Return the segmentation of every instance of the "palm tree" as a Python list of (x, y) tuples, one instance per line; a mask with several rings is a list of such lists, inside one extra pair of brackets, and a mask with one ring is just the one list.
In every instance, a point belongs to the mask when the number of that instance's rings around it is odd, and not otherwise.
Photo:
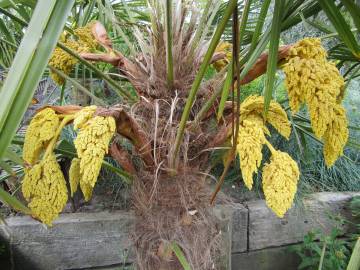
[[(257, 1), (204, 1), (198, 6), (195, 1), (84, 1), (40, 1), (35, 2), (15, 1), (0, 5), (0, 26), (5, 24), (1, 31), (0, 47), (5, 53), (1, 55), (2, 68), (6, 70), (12, 64), (0, 93), (0, 153), (4, 160), (24, 164), (8, 148), (11, 142), (16, 143), (13, 137), (45, 69), (83, 92), (99, 104), (94, 115), (114, 119), (116, 135), (110, 146), (109, 152), (122, 168), (113, 168), (125, 179), (132, 179), (134, 205), (136, 216), (134, 238), (139, 269), (180, 269), (185, 266), (183, 260), (176, 260), (173, 250), (179, 248), (192, 269), (210, 269), (221, 250), (221, 240), (209, 204), (214, 203), (231, 163), (244, 146), (241, 142), (245, 137), (247, 116), (256, 114), (261, 121), (261, 134), (268, 131), (264, 123), (268, 121), (281, 134), (288, 137), (291, 130), (284, 110), (272, 98), (277, 68), (288, 62), (295, 44), (280, 45), (280, 33), (305, 20), (314, 24), (311, 17), (324, 11), (336, 31), (328, 30), (328, 38), (337, 38), (337, 44), (329, 50), (329, 57), (339, 60), (337, 68), (345, 67), (347, 78), (357, 77), (360, 46), (353, 32), (359, 30), (358, 8), (352, 0), (343, 0), (339, 3), (323, 0), (291, 1), (271, 0)], [(58, 49), (79, 64), (77, 72), (87, 73), (107, 83), (119, 97), (116, 105), (94, 95), (76, 79), (74, 71), (66, 72), (52, 60), (48, 61), (56, 44)], [(226, 141), (237, 142), (226, 148), (225, 168), (213, 192), (209, 186), (207, 177), (212, 165), (209, 161), (211, 153), (224, 146)], [(75, 50), (63, 36), (58, 40), (64, 25), (70, 40), (76, 41), (81, 38), (77, 30), (94, 20), (90, 27), (97, 49), (90, 51)], [(266, 73), (264, 97), (252, 97), (240, 104), (241, 87)], [(78, 106), (46, 106), (70, 123), (83, 108)], [(34, 213), (0, 188), (0, 198), (20, 211)], [(294, 116), (293, 129), (297, 132), (303, 131), (316, 138), (303, 120)], [(210, 65), (222, 62), (222, 68), (210, 78), (204, 79)], [(297, 165), (281, 153), (292, 169), (293, 178), (297, 178)], [(227, 53), (219, 44), (221, 38), (231, 42)], [(80, 157), (78, 152), (70, 153), (58, 146), (55, 152)], [(261, 136), (261, 146), (266, 143), (275, 157), (279, 153)], [(350, 17), (355, 28), (348, 25), (341, 12)], [(131, 153), (123, 147), (125, 142), (131, 142)], [(14, 52), (21, 37), (21, 44), (14, 59)], [(271, 7), (274, 15), (266, 16)], [(8, 163), (2, 162), (4, 170)], [(280, 121), (275, 115), (282, 115)], [(47, 16), (37, 16), (41, 12)], [(24, 35), (23, 27), (28, 27)], [(243, 176), (246, 168), (242, 167)]]

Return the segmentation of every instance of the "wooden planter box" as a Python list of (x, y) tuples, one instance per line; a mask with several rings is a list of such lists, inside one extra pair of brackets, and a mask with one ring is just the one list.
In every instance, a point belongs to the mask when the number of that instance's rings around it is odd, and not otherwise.
[[(27, 216), (6, 218), (7, 225), (0, 225), (0, 238), (8, 244), (11, 250), (11, 255), (16, 269), (42, 269), (46, 270), (67, 269), (86, 269), (98, 267), (113, 267), (131, 263), (135, 260), (129, 237), (134, 221), (132, 212), (122, 211), (113, 212), (81, 213), (62, 214), (59, 218), (50, 229)], [(310, 229), (319, 228), (329, 232), (334, 223), (328, 215), (340, 215), (351, 220), (351, 215), (348, 208), (348, 203), (352, 197), (360, 193), (330, 193), (325, 192), (314, 194), (303, 200), (303, 206), (299, 208), (294, 208), (282, 219), (278, 219), (267, 207), (263, 200), (249, 202), (245, 205), (237, 204), (230, 206), (217, 206), (214, 210), (219, 219), (224, 236), (228, 243), (228, 261), (223, 268), (234, 269), (254, 269), (258, 270), (273, 269), (295, 269), (298, 260), (294, 254), (288, 254), (286, 246), (301, 242)], [(353, 230), (349, 226), (343, 226), (344, 233)]]

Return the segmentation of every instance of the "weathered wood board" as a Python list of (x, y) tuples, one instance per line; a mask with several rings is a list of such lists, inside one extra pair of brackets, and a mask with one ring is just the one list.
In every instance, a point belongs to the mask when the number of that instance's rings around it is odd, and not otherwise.
[[(323, 193), (316, 193), (303, 200), (303, 205), (296, 208), (294, 207), (287, 213), (283, 219), (279, 219), (266, 205), (265, 201), (261, 200), (250, 202), (247, 205), (249, 212), (249, 250), (255, 250), (301, 242), (306, 234), (313, 229), (320, 229), (325, 232), (329, 232), (335, 223), (333, 217), (340, 216), (352, 219), (351, 214), (348, 208), (348, 204), (351, 198), (356, 195), (360, 195), (360, 193), (347, 192), (341, 193), (321, 192)], [(352, 230), (346, 224), (342, 229), (346, 231)]]
[[(113, 265), (121, 263), (131, 263), (135, 259), (131, 244), (130, 236), (134, 220), (133, 212), (119, 211), (112, 212), (84, 213), (61, 214), (50, 229), (29, 217), (13, 217), (6, 219), (7, 226), (0, 226), (0, 237), (10, 242), (16, 269), (39, 269), (43, 270), (52, 269), (74, 269)], [(219, 220), (227, 250), (224, 260), (225, 270), (230, 268), (233, 222), (238, 223), (241, 218), (247, 219), (247, 209), (240, 205), (229, 206), (217, 206), (214, 210)], [(233, 242), (237, 251), (245, 251), (247, 240), (246, 226), (240, 228), (236, 223), (234, 233), (236, 237)], [(247, 220), (243, 220), (241, 224), (247, 224)]]
[(238, 204), (234, 204), (233, 206), (229, 206), (229, 209), (233, 209), (232, 222), (232, 253), (235, 253), (247, 251), (248, 239), (248, 232), (247, 234), (248, 226), (248, 209), (243, 206), (244, 205)]
[(295, 254), (289, 251), (289, 246), (283, 246), (281, 247), (269, 248), (261, 250), (235, 254), (232, 255), (232, 270), (292, 270), (296, 269), (300, 262), (300, 258)]
[(9, 237), (13, 252), (16, 269), (27, 269), (31, 270), (38, 269), (70, 269), (83, 268), (102, 265), (110, 265), (129, 260), (133, 260), (134, 257), (131, 251), (131, 244), (129, 236), (133, 222), (133, 216), (131, 212), (119, 211), (114, 212), (84, 213), (63, 214), (59, 219), (55, 221), (52, 228), (47, 228), (38, 222), (28, 217), (13, 217), (6, 220), (8, 227), (1, 226), (0, 233), (5, 238), (8, 231), (12, 237)]
[[(124, 262), (131, 264), (134, 260), (134, 254), (132, 250), (130, 236), (134, 222), (133, 212), (119, 211), (114, 212), (82, 213), (62, 214), (51, 229), (28, 217), (12, 217), (6, 219), (7, 226), (0, 225), (0, 239), (10, 242), (16, 269), (49, 269), (53, 270), (62, 269), (88, 269), (92, 267), (102, 267), (119, 265)], [(303, 206), (291, 209), (284, 219), (279, 219), (267, 208), (266, 203), (262, 200), (250, 202), (245, 206), (238, 204), (216, 207), (215, 212), (219, 219), (221, 228), (224, 232), (224, 239), (229, 242), (227, 248), (230, 256), (230, 246), (232, 249), (232, 269), (268, 269), (264, 265), (274, 262), (283, 265), (294, 266), (285, 254), (282, 246), (301, 242), (310, 229), (322, 229), (328, 232), (334, 223), (330, 216), (341, 215), (351, 220), (348, 204), (351, 198), (359, 193), (315, 193), (303, 201)], [(343, 227), (344, 231), (351, 231), (351, 227)], [(230, 261), (227, 265), (230, 270)]]

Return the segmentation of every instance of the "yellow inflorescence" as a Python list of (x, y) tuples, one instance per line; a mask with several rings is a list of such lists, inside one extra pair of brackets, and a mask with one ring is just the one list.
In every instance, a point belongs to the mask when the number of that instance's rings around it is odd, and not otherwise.
[(264, 124), (262, 123), (262, 119), (257, 120), (253, 117), (252, 119), (244, 120), (240, 126), (239, 131), (237, 145), (237, 152), (240, 158), (240, 166), (243, 178), (245, 184), (248, 189), (252, 189), (253, 181), (253, 174), (257, 172), (262, 160), (262, 149), (265, 142), (264, 128)]
[(37, 188), (37, 184), (40, 179), (41, 179), (42, 175), (42, 164), (37, 164), (30, 168), (25, 168), (25, 176), (22, 182), (22, 191), (24, 198), (28, 201), (30, 201), (31, 197), (35, 194), (37, 195), (41, 195), (41, 191)]
[(80, 42), (78, 43), (81, 43), (82, 47), (87, 48), (89, 49), (87, 50), (92, 50), (96, 49), (97, 45), (98, 45), (97, 41), (94, 37), (93, 33), (92, 32), (92, 28), (95, 22), (96, 21), (92, 21), (85, 26), (84, 27), (80, 27), (74, 30), (74, 32), (79, 39)]
[(304, 58), (317, 60), (321, 61), (325, 59), (327, 57), (327, 53), (325, 49), (323, 48), (321, 44), (321, 40), (318, 38), (305, 38), (305, 39), (298, 41), (290, 50), (289, 57), (298, 57), (304, 59)]
[(287, 211), (291, 208), (297, 189), (297, 185), (300, 173), (299, 174), (299, 169), (295, 161), (286, 153), (279, 151), (273, 151), (271, 158), (270, 163), (265, 165), (263, 169), (263, 179), (262, 181), (264, 194), (268, 207), (272, 209), (276, 215), (282, 218)]
[(348, 132), (346, 127), (342, 129), (342, 140), (339, 140), (334, 146), (326, 145), (329, 140), (324, 137), (328, 137), (330, 133), (334, 132), (332, 124), (338, 120), (334, 119), (339, 115), (338, 110), (344, 94), (344, 80), (340, 74), (334, 63), (328, 62), (326, 58), (327, 54), (325, 50), (321, 45), (320, 39), (312, 38), (307, 38), (295, 44), (290, 50), (287, 61), (283, 68), (286, 75), (285, 81), (288, 92), (290, 106), (293, 113), (298, 112), (301, 104), (306, 102), (309, 109), (312, 128), (317, 138), (324, 139), (325, 146), (324, 151), (329, 158), (325, 157), (328, 166), (333, 163), (342, 153), (346, 141)]
[[(91, 29), (94, 23), (95, 22), (90, 22), (88, 25), (75, 29), (74, 32), (78, 39), (76, 40), (71, 39), (67, 36), (65, 34), (61, 36), (60, 40), (64, 43), (65, 46), (78, 53), (85, 52), (90, 52), (96, 49), (98, 43), (94, 37)], [(49, 65), (63, 72), (68, 76), (75, 65), (78, 61), (77, 59), (58, 47), (55, 49), (49, 62)], [(51, 72), (51, 77), (57, 84), (61, 85), (64, 83), (64, 79), (56, 73)]]
[(59, 119), (54, 110), (47, 108), (37, 113), (30, 123), (28, 127), (26, 132), (23, 150), (23, 158), (25, 162), (31, 165), (35, 164), (38, 161), (40, 153), (54, 136), (57, 129), (59, 125)]
[(76, 158), (74, 158), (71, 163), (71, 165), (69, 171), (69, 178), (70, 186), (71, 196), (72, 198), (74, 194), (77, 190), (80, 180), (81, 177), (80, 172), (80, 159)]
[(73, 122), (74, 126), (74, 129), (81, 129), (93, 116), (98, 106), (92, 105), (84, 108), (75, 114), (75, 118)]
[[(69, 173), (71, 196), (75, 193), (79, 185), (84, 195), (86, 202), (91, 198), (92, 192), (102, 165), (103, 158), (108, 151), (108, 145), (116, 130), (115, 118), (111, 117), (93, 116), (96, 110), (96, 106), (88, 106), (74, 115), (58, 116), (55, 111), (49, 108), (43, 110), (36, 114), (32, 120), (27, 131), (24, 146), (24, 160), (30, 165), (25, 168), (25, 176), (22, 182), (22, 190), (24, 197), (29, 203), (28, 205), (31, 210), (33, 216), (49, 226), (62, 210), (67, 202), (67, 189), (64, 177), (53, 151), (62, 128), (68, 123), (73, 120), (75, 129), (79, 129), (78, 135), (74, 142), (77, 150), (78, 158), (73, 158)], [(40, 161), (40, 155), (43, 149), (45, 153)], [(62, 119), (61, 124), (59, 120), (60, 116)]]
[[(264, 104), (264, 97), (260, 96), (250, 96), (240, 105), (240, 124), (237, 145), (237, 153), (239, 154), (241, 171), (246, 186), (250, 189), (252, 188), (253, 180), (253, 174), (257, 172), (262, 160), (262, 148), (266, 141), (265, 135), (271, 135), (265, 124), (263, 116)], [(288, 139), (291, 131), (289, 122), (286, 113), (279, 104), (274, 101), (271, 101), (268, 113), (267, 121), (281, 134)]]
[[(263, 159), (262, 151), (263, 145), (266, 144), (272, 152), (272, 156), (270, 164), (265, 165), (263, 172), (263, 188), (268, 206), (280, 217), (283, 217), (286, 211), (291, 207), (296, 191), (299, 174), (299, 170), (295, 161), (286, 153), (276, 151), (268, 141), (265, 136), (271, 134), (265, 125), (266, 122), (263, 115), (264, 105), (264, 97), (258, 96), (250, 96), (240, 105), (240, 123), (236, 149), (240, 159), (240, 167), (243, 179), (247, 188), (251, 189), (253, 184), (253, 174), (257, 173)], [(291, 131), (289, 122), (286, 113), (278, 103), (271, 101), (268, 113), (266, 120), (282, 135), (288, 139)]]
[(54, 154), (50, 154), (38, 164), (34, 165), (31, 169), (25, 169), (25, 176), (22, 183), (22, 191), (26, 199), (30, 202), (28, 205), (31, 210), (34, 217), (40, 220), (47, 225), (51, 226), (54, 219), (58, 217), (59, 214), (65, 206), (68, 198), (66, 184), (64, 177)]
[[(67, 75), (69, 75), (71, 71), (77, 62), (77, 59), (58, 47), (56, 47), (49, 61), (49, 65), (63, 72)], [(75, 41), (69, 40), (63, 43), (66, 45), (66, 46), (74, 51), (78, 51), (79, 50), (79, 46)], [(64, 82), (64, 78), (53, 72), (51, 72), (51, 77), (57, 84), (62, 85)]]
[[(288, 139), (290, 135), (291, 131), (291, 126), (286, 113), (278, 103), (272, 100), (270, 104), (266, 120), (268, 122), (283, 136)], [(263, 118), (264, 102), (264, 97), (262, 96), (252, 95), (247, 98), (241, 103), (240, 110), (240, 120), (242, 121), (247, 118), (251, 115), (256, 115)]]
[(334, 108), (334, 117), (332, 121), (329, 125), (324, 135), (324, 147), (323, 151), (325, 160), (327, 166), (332, 166), (335, 162), (339, 156), (343, 155), (343, 149), (346, 144), (349, 134), (348, 127), (348, 123), (345, 110), (342, 106), (338, 105)]
[[(286, 83), (289, 94), (290, 104), (292, 111), (295, 112), (299, 111), (300, 104), (306, 101), (309, 108), (311, 120), (315, 134), (319, 138), (321, 138), (325, 132), (327, 126), (333, 117), (332, 110), (333, 105), (336, 104), (337, 97), (340, 93), (340, 90), (344, 83), (337, 70), (334, 64), (323, 61), (323, 63), (313, 59), (301, 59), (297, 57), (289, 60), (284, 70), (286, 74)], [(300, 98), (293, 98), (295, 92)]]
[[(84, 195), (86, 201), (91, 198), (92, 190), (97, 180), (98, 175), (100, 171), (102, 162), (105, 155), (108, 151), (108, 145), (115, 132), (116, 128), (115, 119), (112, 117), (107, 117), (95, 116), (86, 122), (81, 124), (79, 127), (80, 130), (77, 137), (74, 142), (80, 162), (80, 187)], [(83, 114), (79, 112), (79, 117), (83, 118), (86, 111)], [(78, 120), (77, 120), (77, 122), (83, 122)]]
[(215, 52), (216, 53), (224, 53), (225, 55), (224, 59), (219, 60), (213, 63), (214, 68), (219, 72), (221, 70), (230, 63), (232, 56), (232, 44), (228, 42), (220, 42), (218, 46), (216, 47)]

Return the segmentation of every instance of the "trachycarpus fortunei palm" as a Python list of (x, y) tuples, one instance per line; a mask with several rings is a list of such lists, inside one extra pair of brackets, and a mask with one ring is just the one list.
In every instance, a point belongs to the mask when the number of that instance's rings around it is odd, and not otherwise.
[[(110, 108), (69, 106), (48, 106), (45, 110), (56, 116), (62, 125), (54, 127), (49, 139), (43, 140), (39, 147), (44, 150), (43, 161), (51, 160), (52, 169), (58, 173), (52, 152), (62, 126), (74, 122), (74, 126), (80, 128), (79, 134), (84, 130), (88, 130), (87, 134), (77, 136), (83, 139), (78, 144), (86, 145), (82, 148), (75, 143), (80, 160), (74, 160), (70, 175), (72, 193), (79, 185), (88, 200), (95, 182), (83, 178), (85, 161), (92, 162), (96, 156), (98, 164), (108, 150), (109, 136), (115, 133), (123, 140), (129, 140), (134, 147), (133, 155), (141, 158), (142, 164), (134, 165), (131, 155), (122, 147), (118, 140), (112, 142), (109, 148), (110, 155), (133, 176), (133, 201), (137, 218), (133, 238), (137, 253), (137, 262), (140, 269), (177, 269), (181, 267), (169, 247), (173, 241), (180, 246), (193, 269), (210, 269), (221, 252), (221, 238), (209, 206), (214, 201), (228, 168), (236, 153), (240, 154), (241, 167), (246, 185), (251, 189), (253, 173), (257, 171), (262, 159), (262, 146), (267, 145), (272, 153), (271, 162), (264, 167), (264, 191), (269, 206), (281, 217), (291, 206), (296, 190), (299, 173), (296, 162), (288, 155), (274, 149), (264, 135), (271, 135), (265, 124), (270, 123), (282, 136), (289, 138), (291, 130), (285, 111), (275, 102), (271, 102), (267, 116), (263, 116), (264, 98), (251, 96), (240, 105), (238, 100), (228, 103), (221, 118), (216, 120), (218, 96), (226, 78), (226, 68), (222, 69), (210, 80), (203, 82), (197, 72), (204, 73), (208, 64), (224, 59), (227, 55), (222, 52), (213, 54), (225, 24), (236, 6), (236, 1), (230, 1), (213, 39), (210, 43), (194, 29), (197, 18), (193, 17), (194, 21), (186, 22), (186, 10), (179, 1), (172, 24), (162, 25), (158, 9), (154, 7), (152, 18), (152, 28), (146, 37), (140, 37), (140, 32), (136, 32), (141, 50), (132, 60), (114, 49), (104, 27), (98, 22), (91, 23), (90, 33), (104, 49), (106, 53), (98, 53), (79, 51), (81, 57), (86, 60), (110, 63), (133, 85), (137, 96), (126, 95), (123, 99), (135, 99)], [(227, 155), (224, 173), (212, 194), (205, 177), (211, 168), (208, 162), (210, 151), (223, 145), (229, 138), (235, 142)], [(239, 85), (249, 83), (266, 71), (267, 54), (263, 54), (240, 83), (236, 81), (239, 73), (237, 43), (235, 34), (233, 50), (234, 60), (230, 61), (234, 75), (231, 83), (233, 92), (235, 84), (239, 95)], [(27, 170), (26, 183), (30, 181), (33, 186), (44, 182), (48, 183), (47, 196), (56, 195), (40, 161), (39, 175), (29, 177), (40, 158), (39, 153)], [(286, 60), (293, 45), (281, 46), (278, 53), (278, 61)], [(58, 203), (50, 220), (33, 211), (34, 216), (49, 224), (61, 210)], [(29, 200), (42, 198), (40, 194), (25, 192)], [(82, 155), (88, 148), (95, 149), (87, 155)], [(166, 16), (171, 16), (172, 8), (167, 8)], [(64, 206), (64, 196), (61, 196), (61, 205)], [(32, 202), (35, 208), (39, 205)], [(105, 131), (106, 139), (102, 137)]]

